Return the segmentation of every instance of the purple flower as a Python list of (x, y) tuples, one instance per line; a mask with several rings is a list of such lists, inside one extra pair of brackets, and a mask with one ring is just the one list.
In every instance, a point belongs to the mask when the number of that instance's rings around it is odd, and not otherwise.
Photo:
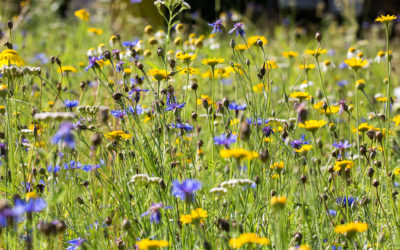
[(75, 146), (75, 144), (74, 135), (72, 134), (73, 124), (69, 122), (65, 122), (60, 125), (59, 129), (56, 134), (52, 137), (51, 142), (51, 143), (56, 144), (60, 143), (58, 142), (63, 142), (64, 144), (70, 148), (74, 148)]
[(130, 0), (130, 2), (134, 4), (140, 3), (143, 1), (141, 0)]
[(192, 126), (187, 123), (186, 124), (180, 123), (176, 123), (178, 124), (171, 123), (171, 127), (174, 128), (182, 129), (183, 130), (187, 132), (188, 132), (192, 130), (193, 130), (193, 126)]
[(126, 112), (125, 111), (117, 110), (113, 110), (109, 112), (115, 117), (119, 119), (122, 119), (126, 114)]
[(221, 136), (216, 136), (212, 139), (214, 139), (214, 144), (218, 145), (222, 145), (226, 147), (227, 147), (231, 144), (236, 142), (237, 138), (237, 135), (234, 135), (230, 134), (229, 137), (224, 134), (219, 135)]
[(79, 105), (79, 101), (77, 100), (70, 100), (66, 99), (64, 103), (64, 104), (66, 108), (70, 108), (70, 109)]
[(172, 195), (176, 197), (176, 198), (180, 198), (181, 200), (185, 200), (185, 199), (189, 201), (194, 198), (194, 194), (197, 190), (201, 189), (201, 182), (197, 180), (189, 179), (187, 179), (181, 183), (177, 180), (173, 181), (172, 186)]
[(133, 41), (126, 41), (122, 42), (122, 45), (126, 47), (135, 47), (139, 41), (140, 40), (137, 40)]
[(222, 25), (223, 21), (220, 19), (217, 20), (213, 23), (211, 23), (207, 24), (211, 27), (213, 27), (213, 29), (212, 33), (216, 33), (219, 32), (223, 33), (224, 26)]
[(237, 111), (242, 110), (244, 110), (247, 106), (246, 104), (242, 104), (240, 105), (235, 102), (231, 102), (233, 103), (230, 103), (228, 107), (229, 107), (229, 109)]
[(274, 133), (272, 128), (268, 126), (265, 126), (262, 130), (263, 133), (265, 137), (270, 137), (270, 135)]
[(295, 149), (299, 149), (303, 146), (302, 145), (306, 144), (310, 144), (311, 140), (307, 141), (305, 139), (305, 134), (302, 135), (300, 140), (293, 140), (291, 143), (291, 147)]
[(75, 250), (79, 248), (77, 247), (80, 247), (86, 240), (82, 238), (79, 237), (79, 238), (68, 241), (66, 242), (71, 245), (67, 247), (67, 250)]
[(238, 22), (234, 24), (234, 28), (229, 31), (229, 34), (234, 33), (232, 32), (236, 31), (236, 37), (240, 34), (243, 38), (245, 34), (245, 31), (243, 29), (243, 23)]
[(173, 207), (164, 207), (163, 203), (161, 202), (157, 203), (152, 203), (152, 204), (149, 209), (149, 210), (142, 214), (141, 213), (141, 217), (145, 216), (150, 215), (150, 222), (152, 223), (154, 222), (158, 224), (160, 222), (161, 218), (161, 214), (160, 210), (163, 208), (165, 209), (169, 209)]
[(332, 146), (342, 150), (343, 148), (343, 150), (352, 146), (350, 145), (348, 140), (343, 141), (345, 142), (338, 141), (340, 142), (338, 144), (335, 140), (335, 143), (332, 144)]

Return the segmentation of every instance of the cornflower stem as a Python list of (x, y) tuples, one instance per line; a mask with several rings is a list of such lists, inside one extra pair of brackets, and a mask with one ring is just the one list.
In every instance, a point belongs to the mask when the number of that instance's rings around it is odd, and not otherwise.
[[(359, 106), (358, 95), (358, 91), (357, 84), (355, 84), (355, 95), (356, 113), (356, 127), (357, 129), (356, 134), (357, 150), (358, 158), (359, 168), (361, 168), (361, 159), (359, 153), (360, 148), (359, 133), (358, 128), (359, 130)], [(356, 69), (354, 72), (355, 79), (355, 83), (356, 83), (358, 79), (358, 74)]]
[[(187, 96), (189, 85), (189, 80), (190, 76), (189, 71), (189, 64), (188, 62), (186, 63), (187, 69), (187, 73), (186, 86), (184, 98), (184, 103), (188, 102), (187, 101)], [(185, 120), (186, 117), (186, 109), (188, 108), (185, 108), (184, 110), (184, 114), (183, 116)]]

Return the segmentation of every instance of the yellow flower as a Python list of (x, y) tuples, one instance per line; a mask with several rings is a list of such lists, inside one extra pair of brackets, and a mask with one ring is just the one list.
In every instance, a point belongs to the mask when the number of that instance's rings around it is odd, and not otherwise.
[(336, 226), (335, 229), (334, 229), (337, 234), (342, 234), (346, 236), (346, 237), (350, 237), (354, 235), (355, 233), (359, 232), (361, 233), (367, 231), (368, 227), (368, 223), (352, 222), (350, 223)]
[(237, 51), (244, 51), (248, 49), (248, 45), (247, 47), (246, 44), (237, 44), (235, 48)]
[(343, 160), (339, 161), (336, 161), (334, 167), (334, 171), (340, 171), (340, 170), (352, 168), (354, 166), (354, 162), (349, 160)]
[(33, 198), (37, 198), (38, 196), (38, 194), (34, 191), (32, 192), (30, 192), (26, 193), (26, 200), (29, 200)]
[(230, 122), (230, 126), (232, 126), (240, 123), (240, 120), (236, 118), (232, 119)]
[(387, 97), (384, 97), (380, 96), (375, 98), (378, 102), (383, 102), (384, 104), (387, 100)]
[(129, 140), (134, 135), (124, 133), (123, 131), (113, 131), (111, 132), (110, 132), (106, 134), (104, 134), (105, 137), (112, 140), (116, 140), (120, 138), (126, 139)]
[(180, 73), (178, 74), (183, 75), (187, 75), (187, 74), (189, 70), (189, 75), (196, 75), (200, 74), (200, 73), (199, 69), (191, 67), (188, 67), (182, 68), (178, 66), (177, 69)]
[(271, 199), (271, 204), (273, 207), (282, 208), (285, 206), (287, 199), (287, 198), (282, 196), (282, 197), (273, 196)]
[(158, 81), (160, 81), (167, 78), (168, 76), (168, 75), (167, 71), (163, 69), (158, 69), (154, 68), (149, 71), (149, 75), (153, 76), (154, 79)]
[(396, 115), (393, 119), (394, 123), (395, 121), (395, 126), (398, 126), (400, 123), (400, 115)]
[(210, 97), (206, 95), (201, 95), (200, 98), (197, 99), (197, 105), (202, 105), (204, 100), (207, 101), (208, 105), (211, 105), (213, 102), (211, 98), (212, 97)]
[(11, 49), (5, 49), (7, 50), (3, 50), (0, 54), (0, 67), (5, 65), (9, 65), (24, 66), (25, 64), (24, 60), (20, 57), (16, 51)]
[(274, 69), (278, 68), (278, 66), (275, 61), (271, 60), (269, 60), (265, 62), (268, 69)]
[(272, 164), (271, 164), (270, 168), (272, 169), (281, 170), (285, 167), (284, 166), (285, 163), (281, 161), (277, 162), (276, 162)]
[(244, 159), (251, 160), (258, 157), (260, 155), (256, 152), (248, 151), (244, 149), (240, 148), (238, 149), (222, 149), (220, 152), (220, 156), (224, 158), (230, 158), (232, 157), (240, 161)]
[(186, 63), (190, 63), (189, 62), (194, 60), (197, 56), (196, 54), (191, 54), (179, 52), (176, 54), (176, 58), (177, 58)]
[(251, 243), (262, 245), (266, 245), (270, 244), (270, 241), (265, 237), (260, 237), (256, 235), (258, 234), (252, 233), (243, 233), (245, 234), (241, 234), (238, 238), (231, 238), (229, 241), (229, 246), (232, 248), (241, 248), (244, 244)]
[(289, 97), (294, 98), (301, 100), (309, 100), (311, 97), (312, 96), (308, 94), (310, 93), (304, 92), (292, 92)]
[(164, 240), (154, 240), (144, 239), (140, 241), (137, 241), (136, 244), (137, 246), (140, 250), (153, 249), (166, 247), (170, 246), (169, 245), (168, 241)]
[(298, 66), (299, 69), (308, 71), (315, 68), (315, 65), (314, 64), (310, 64), (306, 65), (302, 64)]
[(359, 129), (355, 128), (351, 131), (355, 132), (359, 131), (360, 132), (365, 132), (374, 128), (373, 126), (369, 125), (367, 124), (369, 123), (361, 123), (358, 128)]
[(397, 176), (398, 175), (400, 175), (400, 168), (395, 168), (397, 169), (393, 170), (393, 174)]
[(382, 15), (380, 16), (378, 16), (375, 20), (375, 22), (379, 22), (387, 24), (391, 22), (392, 21), (397, 19), (397, 16), (393, 15), (385, 15), (387, 16)]
[(199, 223), (197, 222), (203, 223), (203, 219), (207, 218), (208, 216), (207, 211), (206, 211), (201, 208), (198, 208), (194, 210), (191, 210), (191, 214), (187, 215), (183, 215), (180, 217), (180, 221), (181, 221), (183, 225), (186, 224), (195, 223)]
[(294, 58), (298, 56), (298, 53), (294, 51), (289, 51), (285, 52), (282, 52), (282, 55), (286, 58)]
[(57, 71), (59, 73), (65, 73), (63, 72), (67, 73), (72, 72), (77, 72), (77, 69), (75, 67), (71, 66), (62, 66), (61, 69), (59, 67)]
[(298, 126), (302, 128), (304, 128), (308, 131), (314, 132), (323, 126), (327, 124), (328, 123), (324, 120), (308, 120), (310, 121), (305, 121), (305, 123), (299, 123)]
[(316, 56), (318, 56), (322, 54), (326, 54), (327, 52), (327, 50), (326, 49), (322, 49), (321, 51), (320, 47), (318, 50), (313, 50), (307, 49), (305, 52), (305, 54)]
[(102, 31), (104, 30), (96, 28), (92, 27), (90, 28), (88, 28), (88, 32), (96, 35), (100, 35), (104, 32)]
[(215, 58), (207, 58), (202, 60), (202, 64), (211, 66), (213, 67), (224, 62), (224, 59), (222, 58), (217, 58), (213, 57)]
[(346, 65), (347, 65), (354, 70), (357, 70), (362, 68), (368, 64), (368, 61), (366, 60), (354, 58), (350, 58), (352, 59), (347, 59), (344, 61)]
[(43, 133), (45, 127), (47, 127), (47, 125), (42, 123), (38, 124), (33, 124), (29, 125), (28, 129), (32, 131), (34, 131), (36, 129), (37, 134), (39, 134)]
[(248, 38), (247, 42), (249, 45), (250, 46), (256, 45), (257, 41), (260, 40), (264, 43), (262, 44), (265, 45), (269, 42), (268, 41), (265, 36), (252, 36)]
[(312, 250), (310, 246), (305, 244), (302, 244), (302, 245), (294, 247), (289, 248), (289, 250)]
[(89, 21), (90, 17), (90, 16), (89, 12), (85, 9), (80, 9), (74, 12), (74, 14), (75, 16), (84, 21)]
[(300, 153), (306, 154), (308, 152), (312, 149), (312, 145), (308, 145), (304, 144), (300, 149), (295, 149), (295, 152)]
[(264, 84), (262, 83), (260, 83), (256, 85), (252, 88), (255, 93), (259, 93), (263, 92), (263, 89), (267, 90), (267, 86), (266, 85), (264, 89)]
[(325, 109), (319, 109), (318, 111), (323, 114), (334, 114), (338, 112), (339, 112), (340, 108), (339, 106), (332, 106), (328, 107), (325, 111)]

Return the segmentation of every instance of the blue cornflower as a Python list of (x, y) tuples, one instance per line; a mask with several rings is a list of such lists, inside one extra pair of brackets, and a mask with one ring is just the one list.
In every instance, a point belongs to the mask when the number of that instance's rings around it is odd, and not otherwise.
[(269, 120), (264, 120), (260, 118), (258, 118), (254, 120), (250, 118), (247, 118), (246, 121), (251, 125), (255, 125), (259, 126), (264, 124), (268, 124), (269, 122)]
[(338, 143), (335, 141), (332, 145), (332, 146), (337, 148), (338, 149), (345, 149), (351, 147), (351, 143), (350, 145), (348, 140), (343, 141), (345, 142), (338, 141), (340, 142)]
[(219, 135), (221, 136), (216, 136), (212, 139), (214, 139), (214, 144), (218, 145), (222, 145), (226, 147), (227, 147), (231, 144), (236, 142), (237, 138), (237, 135), (230, 134), (229, 137), (224, 134)]
[(341, 87), (343, 87), (347, 85), (348, 83), (348, 81), (346, 80), (342, 80), (335, 83), (337, 84), (337, 85)]
[(63, 142), (64, 144), (70, 148), (74, 148), (75, 146), (75, 144), (74, 135), (72, 134), (73, 124), (69, 122), (65, 122), (60, 125), (59, 129), (56, 134), (52, 137), (51, 142), (51, 143), (56, 144), (60, 143), (58, 142)]
[(186, 103), (181, 103), (180, 105), (177, 101), (176, 103), (167, 103), (167, 106), (166, 111), (169, 111), (182, 108), (184, 107)]
[(351, 197), (340, 197), (336, 199), (336, 203), (339, 205), (341, 205), (345, 207), (348, 205), (351, 207), (354, 203), (355, 202), (355, 198)]
[(70, 100), (66, 99), (64, 102), (64, 104), (66, 108), (70, 108), (70, 109), (79, 105), (79, 101), (77, 100)]
[(134, 4), (140, 3), (143, 1), (141, 0), (130, 0), (130, 2)]
[(311, 142), (311, 140), (307, 141), (305, 139), (305, 134), (302, 135), (300, 140), (293, 140), (291, 143), (291, 147), (295, 149), (299, 149), (303, 146), (302, 145), (306, 144), (310, 144)]
[(36, 54), (32, 60), (32, 62), (40, 61), (41, 64), (45, 64), (49, 62), (49, 58), (43, 53), (40, 53)]
[(82, 165), (82, 163), (74, 161), (75, 160), (71, 160), (69, 163), (65, 163), (63, 166), (65, 170), (74, 169), (81, 169)]
[(154, 222), (158, 224), (160, 222), (161, 218), (161, 214), (160, 210), (163, 208), (165, 209), (169, 209), (173, 207), (164, 207), (163, 203), (161, 202), (157, 203), (152, 203), (152, 204), (149, 209), (149, 210), (142, 214), (141, 213), (141, 217), (145, 216), (150, 215), (150, 222), (152, 223)]
[(101, 60), (101, 58), (93, 56), (91, 57), (89, 57), (89, 62), (88, 66), (83, 70), (87, 71), (91, 68), (93, 67), (97, 67), (99, 66), (97, 62), (97, 61)]
[(39, 198), (37, 199), (31, 199), (27, 202), (24, 201), (19, 199), (15, 200), (15, 205), (13, 209), (16, 216), (20, 215), (23, 213), (28, 213), (39, 212), (43, 210), (43, 209), (47, 207), (47, 204), (43, 199)]
[(79, 248), (77, 247), (80, 247), (86, 240), (82, 238), (79, 237), (79, 238), (68, 241), (66, 242), (71, 245), (67, 247), (67, 250), (75, 250)]
[(118, 61), (116, 64), (116, 68), (117, 72), (120, 72), (124, 70), (123, 64), (125, 63), (122, 61)]
[(328, 213), (332, 216), (336, 216), (337, 215), (337, 211), (335, 210), (329, 209)]
[(193, 130), (193, 126), (192, 126), (187, 123), (186, 124), (178, 123), (177, 124), (171, 123), (171, 127), (174, 128), (182, 129), (187, 132), (188, 132)]
[(247, 106), (246, 104), (242, 104), (240, 105), (235, 102), (231, 102), (233, 103), (230, 103), (228, 107), (229, 107), (229, 109), (237, 111), (242, 110), (244, 110)]
[(185, 200), (190, 200), (194, 198), (194, 194), (197, 190), (201, 189), (201, 182), (197, 180), (189, 179), (187, 179), (181, 183), (177, 180), (173, 181), (172, 186), (172, 193), (176, 198), (180, 198), (182, 200), (187, 199)]
[(137, 104), (136, 106), (136, 110), (133, 106), (131, 106), (126, 109), (126, 113), (132, 115), (130, 114), (135, 114), (139, 115), (143, 113), (143, 107), (141, 105)]
[(122, 119), (126, 114), (126, 112), (125, 111), (117, 110), (113, 110), (109, 112), (115, 117), (119, 119)]
[(236, 31), (236, 37), (240, 34), (243, 38), (245, 34), (245, 31), (243, 29), (243, 23), (238, 22), (234, 24), (234, 28), (229, 31), (229, 34), (234, 33), (232, 32)]
[(342, 62), (339, 66), (340, 69), (344, 69), (350, 67), (344, 62)]
[(129, 96), (132, 97), (134, 96), (134, 93), (136, 97), (138, 97), (137, 101), (139, 101), (141, 96), (140, 92), (148, 92), (149, 90), (137, 88), (132, 88), (128, 93)]
[(217, 20), (213, 23), (209, 23), (207, 24), (211, 27), (213, 27), (212, 35), (214, 33), (220, 32), (223, 33), (224, 26), (222, 25), (223, 21), (220, 19)]
[(87, 172), (97, 169), (101, 167), (102, 166), (98, 164), (96, 165), (83, 165), (80, 169), (85, 171), (86, 172)]
[(138, 39), (134, 41), (126, 41), (122, 42), (122, 45), (126, 47), (131, 47), (129, 46), (134, 47), (135, 47), (139, 41)]
[(47, 167), (47, 171), (50, 173), (56, 173), (60, 171), (61, 167), (57, 165), (53, 167), (54, 166), (50, 165)]
[(265, 137), (270, 137), (270, 135), (274, 133), (272, 128), (268, 126), (265, 126), (262, 130), (263, 133)]

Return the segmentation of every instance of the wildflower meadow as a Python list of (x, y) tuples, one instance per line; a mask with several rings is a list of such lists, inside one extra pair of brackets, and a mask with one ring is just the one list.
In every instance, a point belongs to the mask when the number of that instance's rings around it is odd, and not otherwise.
[[(214, 22), (188, 20), (192, 8), (183, 0), (158, 0), (151, 4), (157, 17), (142, 17), (135, 25), (129, 24), (130, 16), (121, 9), (133, 8), (142, 1), (121, 1), (119, 20), (128, 24), (117, 29), (110, 24), (111, 16), (101, 5), (69, 10), (63, 19), (43, 9), (57, 8), (42, 1), (21, 1), (14, 17), (1, 13), (0, 94), (0, 245), (3, 249), (343, 249), (400, 249), (400, 211), (398, 197), (400, 178), (400, 129), (399, 38), (392, 35), (400, 19), (393, 13), (386, 13), (370, 20), (361, 37), (356, 35), (355, 22), (338, 23), (326, 17), (314, 32), (299, 26), (291, 19), (268, 28), (257, 25), (243, 15), (222, 13)], [(160, 18), (160, 25), (150, 25), (149, 18)], [(350, 13), (347, 20), (355, 20)]]

